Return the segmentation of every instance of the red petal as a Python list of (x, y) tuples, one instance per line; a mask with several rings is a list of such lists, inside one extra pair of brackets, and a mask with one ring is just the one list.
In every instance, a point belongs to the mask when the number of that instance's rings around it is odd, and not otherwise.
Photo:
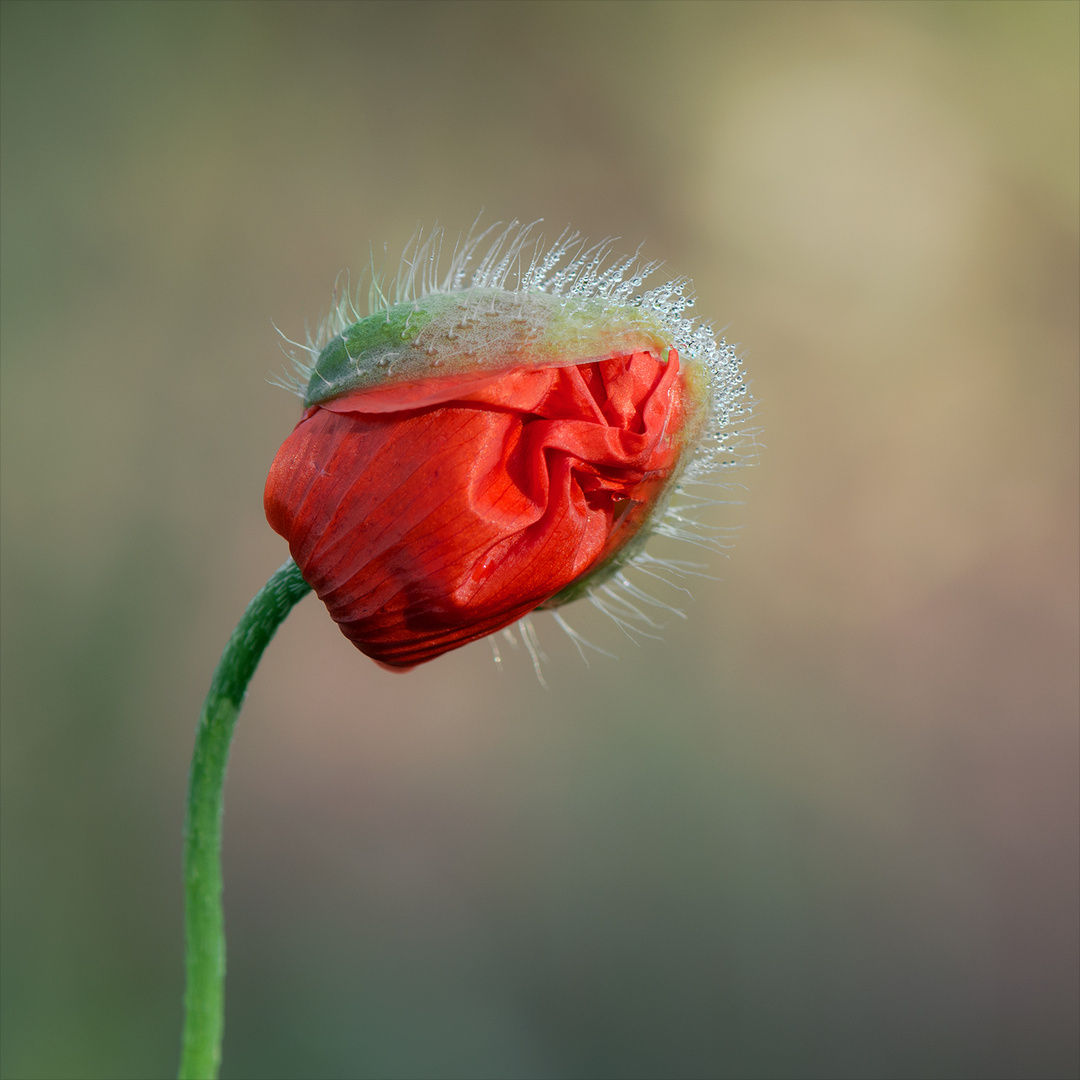
[(566, 586), (612, 550), (616, 503), (637, 502), (637, 514), (621, 514), (616, 532), (625, 541), (678, 461), (683, 392), (676, 355), (665, 365), (644, 352), (585, 366), (523, 370), (471, 379), (436, 379), (351, 393), (308, 411), (279, 451), (268, 478), (264, 501), (270, 525), (288, 540), (293, 558), (344, 632), (365, 654), (397, 667), (413, 665), (509, 625)]

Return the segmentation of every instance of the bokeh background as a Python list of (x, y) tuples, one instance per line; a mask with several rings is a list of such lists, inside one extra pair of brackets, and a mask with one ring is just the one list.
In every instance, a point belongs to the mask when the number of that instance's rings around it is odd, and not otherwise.
[(384, 673), (356, 652), (309, 597), (270, 647), (239, 726), (227, 791), (225, 871), (230, 958), (224, 1077), (1064, 1077), (1078, 1073), (1078, 4), (2, 4), (2, 17), (3, 711), (2, 1073), (6, 1077), (168, 1077), (176, 1067), (182, 986), (181, 815), (194, 723), (215, 659), (243, 606), (287, 552), (262, 518), (262, 482), (299, 405), (266, 381), (284, 362), (272, 321), (294, 338), (326, 311), (337, 272), (396, 258), (417, 225), (537, 218), (637, 247), (695, 281), (700, 309), (744, 349), (764, 446), (726, 523), (742, 530), (661, 640), (635, 645), (586, 610), (570, 620), (621, 657), (584, 664), (546, 615), (536, 623), (550, 660), (543, 689), (524, 655), (476, 644), (402, 677)]

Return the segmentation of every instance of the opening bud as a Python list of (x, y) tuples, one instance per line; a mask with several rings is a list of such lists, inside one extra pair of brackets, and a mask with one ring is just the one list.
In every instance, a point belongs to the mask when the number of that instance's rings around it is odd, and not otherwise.
[(642, 282), (655, 267), (638, 267), (636, 258), (610, 262), (607, 245), (585, 250), (578, 237), (564, 235), (550, 251), (542, 248), (514, 224), (487, 250), (466, 286), (465, 276), (483, 236), (465, 243), (440, 282), (433, 275), (441, 233), (408, 251), (391, 302), (373, 285), (373, 314), (361, 319), (347, 296), (310, 350), (312, 365), (300, 367), (304, 415), (275, 458), (265, 489), (266, 518), (286, 540), (297, 566), (349, 639), (367, 655), (391, 667), (408, 668), (508, 626), (538, 607), (554, 607), (591, 591), (641, 554), (650, 533), (664, 530), (664, 513), (679, 482), (695, 483), (727, 463), (723, 436), (747, 410), (748, 399), (735, 352), (685, 317), (687, 283), (678, 280), (641, 293)]

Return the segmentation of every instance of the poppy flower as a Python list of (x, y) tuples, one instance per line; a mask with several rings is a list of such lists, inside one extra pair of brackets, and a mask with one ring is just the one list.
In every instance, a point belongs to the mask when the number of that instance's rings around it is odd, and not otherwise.
[[(303, 369), (303, 417), (277, 453), (263, 497), (269, 524), (288, 541), (293, 560), (344, 633), (363, 652), (388, 667), (408, 668), (511, 625), (539, 606), (554, 607), (598, 586), (642, 550), (681, 476), (685, 482), (703, 434), (714, 438), (704, 464), (716, 465), (715, 438), (744, 407), (745, 389), (734, 352), (685, 318), (685, 285), (678, 282), (632, 297), (650, 267), (635, 273), (631, 259), (602, 270), (604, 248), (567, 254), (576, 237), (565, 237), (547, 254), (539, 250), (509, 288), (509, 267), (521, 260), (528, 229), (511, 240), (509, 231), (488, 251), (467, 287), (462, 282), (477, 243), (467, 244), (440, 284), (420, 272), (401, 275), (393, 304), (376, 295), (373, 315), (348, 321), (355, 308), (338, 309), (334, 336), (311, 350), (313, 366)], [(409, 265), (432, 264), (430, 242)]]

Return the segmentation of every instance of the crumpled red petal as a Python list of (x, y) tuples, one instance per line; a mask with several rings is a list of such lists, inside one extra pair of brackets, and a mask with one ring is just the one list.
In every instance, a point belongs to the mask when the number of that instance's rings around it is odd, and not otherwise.
[(353, 392), (310, 409), (280, 449), (268, 477), (264, 500), (269, 524), (288, 540), (293, 559), (347, 637), (368, 655), (385, 664), (407, 668), (512, 624), (605, 558), (637, 528), (679, 461), (684, 404), (678, 357), (672, 349), (666, 364), (645, 352), (578, 366), (516, 370), (491, 377), (431, 379)]

